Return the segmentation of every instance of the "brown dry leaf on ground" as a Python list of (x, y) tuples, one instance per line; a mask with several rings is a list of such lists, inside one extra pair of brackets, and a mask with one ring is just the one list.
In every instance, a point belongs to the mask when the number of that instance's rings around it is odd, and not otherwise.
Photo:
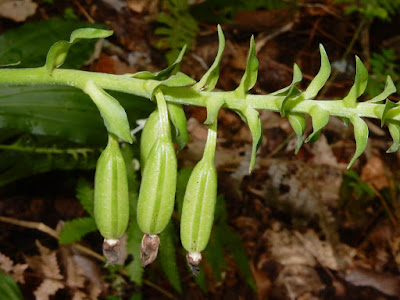
[(25, 270), (28, 268), (28, 264), (18, 264), (20, 263), (14, 264), (14, 263), (10, 258), (0, 252), (0, 269), (11, 276), (12, 276), (15, 281), (23, 284), (25, 283), (24, 274)]
[(360, 178), (365, 182), (376, 188), (379, 191), (386, 187), (389, 187), (389, 182), (385, 168), (385, 166), (381, 158), (377, 156), (372, 156), (367, 162), (362, 169)]

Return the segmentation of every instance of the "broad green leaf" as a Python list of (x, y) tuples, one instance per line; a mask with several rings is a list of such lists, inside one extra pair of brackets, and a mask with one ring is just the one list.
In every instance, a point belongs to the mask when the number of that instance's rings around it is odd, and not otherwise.
[(86, 180), (82, 178), (80, 178), (77, 183), (76, 192), (76, 197), (80, 202), (82, 206), (88, 214), (92, 217), (94, 216), (94, 190), (93, 185), (92, 185)]
[(329, 112), (322, 108), (317, 105), (313, 105), (315, 106), (312, 106), (309, 112), (309, 113), (312, 118), (313, 132), (306, 140), (306, 142), (312, 142), (316, 141), (319, 137), (322, 129), (328, 124), (329, 120)]
[(64, 226), (60, 232), (59, 239), (59, 244), (70, 244), (79, 241), (84, 236), (89, 233), (97, 230), (97, 227), (94, 218), (90, 217), (81, 217), (83, 218), (78, 218), (65, 222)]
[[(103, 121), (98, 110), (88, 95), (77, 89), (69, 87), (45, 86), (0, 86), (0, 128), (13, 129), (18, 129), (31, 134), (52, 136), (65, 140), (77, 143), (99, 146), (106, 144), (107, 138), (107, 133), (103, 126)], [(117, 98), (127, 111), (131, 124), (134, 125), (137, 119), (141, 119), (146, 118), (155, 106), (152, 102), (146, 99), (127, 94), (114, 92), (113, 95)]]
[(149, 71), (144, 71), (133, 74), (129, 74), (130, 77), (140, 79), (149, 79), (161, 81), (167, 79), (168, 77), (177, 73), (180, 67), (182, 60), (187, 48), (186, 45), (185, 45), (180, 52), (177, 58), (174, 63), (169, 66), (165, 69), (161, 71), (155, 73), (147, 72)]
[(255, 84), (257, 79), (258, 69), (259, 63), (257, 57), (256, 58), (255, 47), (254, 36), (252, 36), (250, 42), (250, 48), (247, 63), (245, 72), (242, 78), (239, 86), (236, 90), (236, 91), (240, 97), (244, 97), (244, 96), (248, 90), (249, 91)]
[(362, 154), (365, 149), (367, 145), (369, 132), (367, 124), (359, 117), (358, 116), (354, 116), (349, 118), (354, 127), (354, 134), (356, 142), (356, 150), (354, 155), (352, 159), (347, 167), (347, 169), (349, 169), (356, 159)]
[(353, 85), (350, 91), (347, 96), (343, 99), (344, 105), (347, 107), (351, 107), (351, 108), (356, 106), (357, 98), (361, 96), (365, 90), (368, 80), (368, 71), (357, 55), (356, 57), (356, 71), (355, 80)]
[(58, 169), (59, 170), (90, 170), (95, 168), (97, 159), (99, 154), (97, 151), (85, 158), (81, 156), (77, 159), (68, 154), (57, 155), (41, 154), (31, 153), (16, 151), (2, 151), (0, 157), (0, 186), (10, 183), (16, 180)]
[(19, 287), (12, 277), (0, 271), (0, 297), (1, 299), (14, 300), (22, 300), (24, 299), (21, 291)]
[(369, 102), (376, 103), (384, 100), (390, 95), (396, 92), (397, 89), (396, 88), (390, 76), (387, 76), (384, 90), (378, 95), (371, 99), (372, 100), (366, 101)]
[(206, 105), (207, 111), (207, 118), (203, 124), (210, 125), (212, 124), (217, 120), (219, 111), (223, 105), (224, 103), (224, 99), (220, 98), (212, 99), (210, 98)]
[(400, 107), (395, 103), (387, 99), (385, 103), (385, 105), (384, 109), (382, 113), (381, 120), (381, 128), (386, 123), (388, 112), (392, 109)]
[(262, 126), (258, 111), (250, 107), (247, 107), (244, 113), (251, 132), (253, 140), (252, 145), (252, 152), (251, 159), (249, 167), (249, 171), (250, 173), (253, 168), (255, 163), (256, 156), (256, 152), (261, 143), (262, 133)]
[(399, 124), (389, 123), (387, 125), (389, 129), (389, 131), (393, 140), (393, 144), (390, 147), (386, 152), (388, 153), (392, 153), (397, 151), (399, 147), (400, 139), (400, 126)]
[(128, 123), (127, 115), (124, 109), (116, 99), (109, 94), (105, 92), (102, 88), (96, 85), (93, 81), (88, 81), (84, 89), (84, 90), (91, 98), (98, 108), (103, 118), (107, 131), (114, 134), (123, 140), (127, 142), (132, 143), (132, 138), (130, 132), (129, 121)]
[(296, 155), (299, 151), (303, 143), (303, 139), (302, 137), (304, 133), (306, 121), (305, 116), (302, 114), (292, 113), (287, 116), (290, 123), (293, 129), (297, 136), (297, 145), (295, 151)]
[(322, 44), (319, 45), (321, 57), (321, 65), (320, 69), (318, 73), (307, 88), (303, 95), (305, 99), (312, 99), (317, 95), (320, 90), (325, 84), (330, 75), (331, 71), (331, 67), (325, 50)]
[(166, 275), (173, 288), (180, 294), (182, 293), (182, 286), (176, 259), (176, 251), (175, 247), (176, 241), (176, 234), (174, 228), (173, 223), (170, 221), (166, 228), (160, 235), (160, 241), (161, 245), (159, 251), (159, 261), (161, 265), (163, 271)]
[[(37, 22), (27, 23), (15, 29), (8, 30), (0, 36), (0, 65), (21, 62), (17, 67), (36, 67), (43, 66), (48, 52), (51, 46), (59, 40), (68, 40), (72, 31), (82, 27), (89, 27), (104, 28), (105, 25), (81, 22), (74, 20), (66, 20), (59, 18), (54, 18)], [(94, 50), (95, 40), (88, 40), (81, 43), (79, 47), (73, 47), (70, 52), (68, 57), (64, 65), (67, 68), (80, 68), (90, 57)]]
[(180, 150), (181, 150), (186, 146), (189, 139), (189, 135), (187, 129), (187, 122), (184, 110), (183, 111), (182, 105), (168, 102), (167, 105), (169, 117), (175, 131), (173, 136), (175, 137), (178, 143), (179, 149)]
[(217, 55), (214, 62), (207, 72), (204, 74), (200, 81), (193, 86), (193, 88), (197, 90), (201, 90), (210, 91), (214, 89), (217, 83), (219, 77), (220, 67), (219, 68), (221, 59), (225, 46), (225, 40), (223, 32), (220, 25), (218, 25), (218, 32), (219, 46), (218, 50)]

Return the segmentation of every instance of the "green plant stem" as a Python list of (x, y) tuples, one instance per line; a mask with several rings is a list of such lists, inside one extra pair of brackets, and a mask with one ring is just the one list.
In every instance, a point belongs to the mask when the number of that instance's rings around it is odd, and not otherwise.
[[(100, 87), (107, 90), (113, 90), (136, 95), (151, 99), (153, 90), (163, 82), (152, 80), (146, 80), (131, 78), (127, 75), (116, 75), (75, 70), (59, 69), (55, 69), (50, 76), (44, 67), (40, 68), (24, 69), (0, 69), (0, 84), (10, 85), (37, 84), (52, 84), (72, 86), (84, 90), (87, 83), (91, 80)], [(162, 87), (166, 101), (180, 104), (206, 107), (209, 101), (217, 101), (222, 99), (224, 103), (224, 107), (238, 111), (242, 111), (247, 107), (263, 110), (280, 111), (281, 104), (285, 97), (272, 95), (259, 95), (245, 94), (244, 98), (238, 98), (237, 94), (233, 91), (221, 92), (196, 91), (189, 87)], [(341, 100), (303, 100), (291, 105), (291, 107), (287, 109), (287, 113), (308, 113), (312, 107), (317, 105), (328, 111), (331, 116), (336, 116), (344, 118), (348, 118), (357, 116), (380, 119), (384, 110), (384, 104), (361, 102), (357, 103), (355, 107), (351, 108), (346, 107)], [(400, 114), (396, 115), (387, 116), (387, 121), (393, 120), (400, 121)]]

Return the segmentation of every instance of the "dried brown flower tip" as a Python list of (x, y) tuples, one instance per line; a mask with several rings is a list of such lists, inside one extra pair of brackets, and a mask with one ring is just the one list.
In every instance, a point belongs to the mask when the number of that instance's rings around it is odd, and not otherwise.
[(117, 264), (120, 258), (121, 249), (120, 246), (120, 241), (117, 239), (104, 239), (103, 246), (103, 254), (107, 259), (106, 267), (108, 265), (112, 265)]
[(158, 235), (154, 235), (144, 234), (141, 245), (140, 250), (140, 255), (143, 267), (147, 266), (147, 265), (152, 263), (156, 258), (158, 254), (159, 244), (160, 246), (160, 240)]
[(193, 274), (193, 275), (197, 276), (199, 274), (200, 270), (198, 266), (202, 260), (202, 256), (200, 252), (188, 252), (186, 255), (187, 262)]

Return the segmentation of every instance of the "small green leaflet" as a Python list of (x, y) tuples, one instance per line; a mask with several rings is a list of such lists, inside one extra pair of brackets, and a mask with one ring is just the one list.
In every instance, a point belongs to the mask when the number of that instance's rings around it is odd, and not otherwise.
[(396, 88), (390, 76), (387, 76), (384, 90), (378, 95), (366, 102), (376, 103), (384, 100), (390, 95), (396, 92), (397, 89)]
[(318, 73), (311, 82), (309, 86), (307, 88), (303, 95), (305, 99), (312, 99), (317, 95), (320, 90), (325, 84), (330, 75), (331, 71), (331, 68), (328, 57), (324, 48), (322, 44), (319, 45), (321, 57), (321, 65), (320, 69)]
[(388, 112), (394, 109), (396, 110), (394, 111), (399, 111), (399, 106), (395, 103), (387, 99), (385, 105), (384, 109), (382, 113), (381, 120), (381, 127), (383, 127), (383, 126), (386, 122), (388, 114)]
[(93, 81), (88, 81), (84, 89), (84, 90), (91, 98), (98, 108), (103, 118), (107, 131), (116, 135), (123, 140), (129, 143), (132, 143), (132, 138), (130, 132), (129, 121), (128, 123), (127, 115), (124, 109), (114, 97), (107, 93), (100, 87), (96, 85)]
[(221, 59), (225, 46), (225, 39), (220, 25), (218, 25), (218, 32), (219, 46), (217, 55), (214, 62), (207, 72), (204, 74), (200, 81), (193, 86), (193, 88), (197, 90), (201, 90), (210, 91), (214, 89), (217, 83), (219, 77), (220, 67), (219, 67)]
[(302, 137), (304, 133), (306, 122), (305, 116), (302, 114), (294, 113), (290, 113), (287, 117), (293, 129), (297, 136), (297, 143), (295, 151), (296, 155), (299, 151), (303, 143), (303, 141)]
[(306, 140), (307, 143), (316, 141), (319, 137), (322, 129), (323, 128), (328, 124), (329, 120), (329, 112), (325, 110), (317, 105), (315, 105), (310, 109), (309, 113), (312, 118), (313, 132)]
[(389, 129), (389, 131), (393, 140), (393, 144), (390, 147), (386, 152), (388, 153), (392, 153), (397, 151), (399, 147), (400, 139), (400, 126), (399, 124), (389, 123), (387, 125)]
[(353, 85), (350, 91), (347, 96), (343, 99), (344, 105), (347, 107), (352, 108), (356, 106), (357, 98), (361, 96), (365, 90), (368, 80), (368, 71), (358, 56), (356, 56), (356, 71), (355, 80)]
[(365, 149), (367, 145), (369, 132), (367, 124), (359, 117), (358, 116), (354, 116), (349, 118), (354, 127), (354, 134), (356, 142), (356, 150), (354, 155), (347, 167), (347, 169), (349, 169), (357, 158), (362, 154)]
[(91, 232), (97, 231), (97, 227), (93, 217), (84, 217), (78, 218), (66, 222), (60, 233), (59, 238), (59, 244), (70, 244), (79, 241), (82, 237)]
[(61, 40), (52, 45), (47, 55), (45, 67), (50, 75), (56, 67), (57, 68), (63, 64), (68, 54), (70, 47), (75, 43), (82, 39), (96, 39), (110, 37), (113, 33), (113, 31), (93, 28), (81, 28), (75, 30), (71, 33), (70, 42)]
[(251, 132), (253, 140), (252, 145), (252, 152), (251, 159), (249, 167), (249, 171), (250, 173), (253, 168), (255, 163), (256, 156), (256, 152), (261, 143), (262, 133), (262, 126), (258, 111), (250, 107), (247, 107), (244, 113)]
[(288, 91), (284, 99), (282, 100), (280, 108), (280, 112), (282, 117), (286, 117), (286, 111), (288, 107), (288, 102), (295, 102), (301, 101), (304, 99), (302, 95), (298, 96), (300, 92), (296, 89), (296, 85), (302, 80), (302, 73), (300, 69), (297, 64), (294, 64), (294, 70), (293, 77), (291, 85), (286, 88), (282, 89)]
[(253, 88), (257, 80), (258, 70), (259, 63), (257, 57), (256, 58), (255, 47), (254, 36), (252, 36), (250, 42), (250, 48), (247, 63), (245, 72), (241, 80), (240, 84), (235, 91), (238, 95), (238, 97), (243, 98), (244, 98), (246, 92)]

